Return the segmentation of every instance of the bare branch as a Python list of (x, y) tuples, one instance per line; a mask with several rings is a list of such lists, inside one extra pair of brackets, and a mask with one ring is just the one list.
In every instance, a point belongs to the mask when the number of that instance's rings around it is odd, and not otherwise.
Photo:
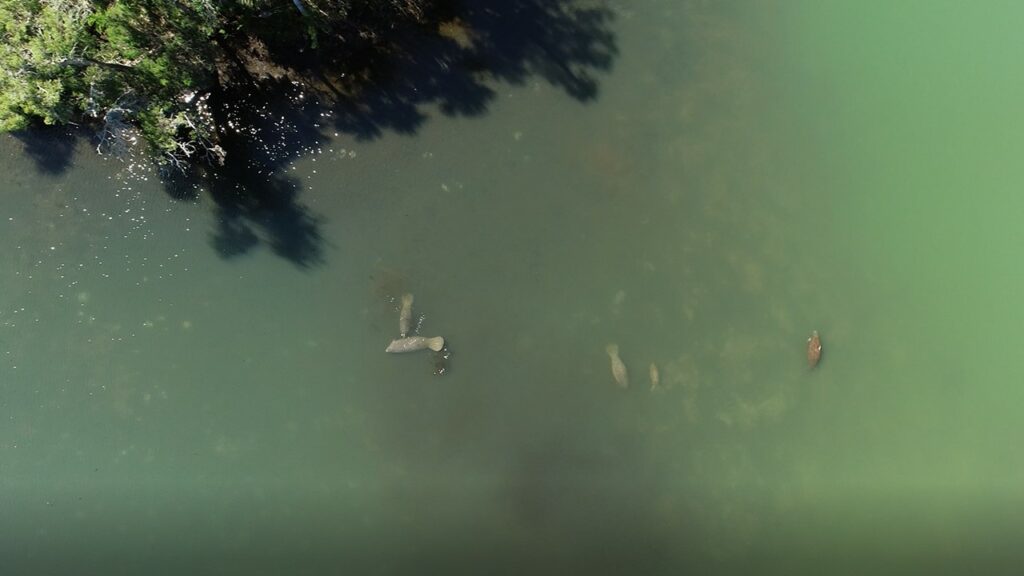
[[(137, 100), (133, 92), (129, 91), (121, 95), (105, 113), (103, 119), (104, 123), (99, 135), (99, 142), (96, 149), (99, 154), (107, 153), (123, 161), (140, 140), (140, 134), (138, 128), (131, 123), (131, 117), (135, 112)], [(90, 94), (91, 100), (94, 87), (91, 87)], [(94, 112), (94, 116), (98, 114)]]

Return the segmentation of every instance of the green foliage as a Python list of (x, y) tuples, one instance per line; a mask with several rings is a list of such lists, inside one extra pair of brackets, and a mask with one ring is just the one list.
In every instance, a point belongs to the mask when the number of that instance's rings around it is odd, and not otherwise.
[(0, 130), (18, 130), (38, 121), (48, 124), (93, 122), (103, 127), (103, 137), (135, 142), (134, 133), (139, 133), (156, 153), (180, 165), (216, 148), (217, 130), (201, 96), (226, 82), (224, 63), (232, 59), (222, 46), (262, 42), (293, 46), (296, 39), (314, 50), (355, 29), (349, 19), (361, 14), (378, 25), (389, 25), (392, 19), (419, 20), (426, 0), (0, 0)]
[(213, 58), (209, 41), (218, 17), (206, 0), (173, 1), (169, 0), (0, 0), (0, 130), (22, 129), (37, 119), (47, 124), (107, 118), (109, 110), (116, 109), (127, 113), (156, 151), (174, 150), (173, 142), (181, 135), (179, 114), (196, 114), (183, 95), (212, 86)]
[(0, 42), (0, 127), (8, 129), (24, 127), (34, 116), (49, 124), (70, 121), (74, 106), (71, 92), (81, 87), (73, 72), (60, 64), (59, 54), (69, 53), (79, 44), (87, 44), (81, 36), (80, 13), (62, 10), (49, 3), (12, 0), (0, 0), (0, 26), (3, 36)]

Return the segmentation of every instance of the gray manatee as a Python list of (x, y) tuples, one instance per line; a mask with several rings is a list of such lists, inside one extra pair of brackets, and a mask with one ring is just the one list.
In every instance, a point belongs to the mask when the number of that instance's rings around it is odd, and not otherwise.
[(389, 353), (401, 353), (412, 352), (429, 348), (435, 352), (444, 349), (444, 338), (439, 336), (435, 337), (412, 336), (394, 340), (388, 345), (385, 351)]

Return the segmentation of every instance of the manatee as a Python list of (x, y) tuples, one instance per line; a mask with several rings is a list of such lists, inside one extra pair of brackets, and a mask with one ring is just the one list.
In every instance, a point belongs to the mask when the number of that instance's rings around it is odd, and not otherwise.
[(412, 336), (394, 340), (388, 345), (385, 351), (389, 353), (401, 353), (412, 352), (429, 348), (435, 352), (444, 349), (444, 337), (436, 337)]
[(412, 319), (413, 294), (407, 293), (402, 295), (401, 299), (400, 318), (400, 335), (403, 339), (407, 336), (410, 330)]
[(433, 371), (435, 375), (440, 376), (445, 374), (448, 372), (450, 365), (449, 359), (451, 355), (446, 343), (446, 347), (439, 351), (432, 352), (433, 360)]
[(808, 339), (807, 344), (807, 358), (809, 367), (813, 369), (819, 362), (821, 357), (822, 347), (820, 338), (818, 332), (815, 330)]
[(616, 382), (620, 387), (625, 388), (629, 386), (627, 370), (619, 355), (619, 350), (618, 345), (613, 343), (606, 346), (606, 352), (610, 358), (612, 374)]

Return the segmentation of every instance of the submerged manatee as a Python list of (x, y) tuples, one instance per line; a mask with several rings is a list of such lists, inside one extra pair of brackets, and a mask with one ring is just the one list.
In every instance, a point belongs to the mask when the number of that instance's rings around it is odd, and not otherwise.
[(606, 346), (606, 352), (610, 358), (612, 374), (616, 382), (620, 387), (625, 388), (629, 386), (627, 370), (619, 355), (619, 350), (618, 345), (613, 343)]
[(807, 358), (809, 367), (814, 368), (819, 362), (821, 357), (822, 347), (820, 338), (818, 332), (815, 330), (808, 339), (807, 344)]
[(654, 390), (660, 387), (660, 376), (659, 371), (655, 363), (651, 362), (649, 366), (649, 374), (650, 378), (651, 386), (650, 390)]
[(449, 371), (450, 365), (450, 358), (451, 354), (446, 341), (446, 346), (441, 350), (432, 353), (433, 359), (433, 373), (438, 376), (444, 375)]

